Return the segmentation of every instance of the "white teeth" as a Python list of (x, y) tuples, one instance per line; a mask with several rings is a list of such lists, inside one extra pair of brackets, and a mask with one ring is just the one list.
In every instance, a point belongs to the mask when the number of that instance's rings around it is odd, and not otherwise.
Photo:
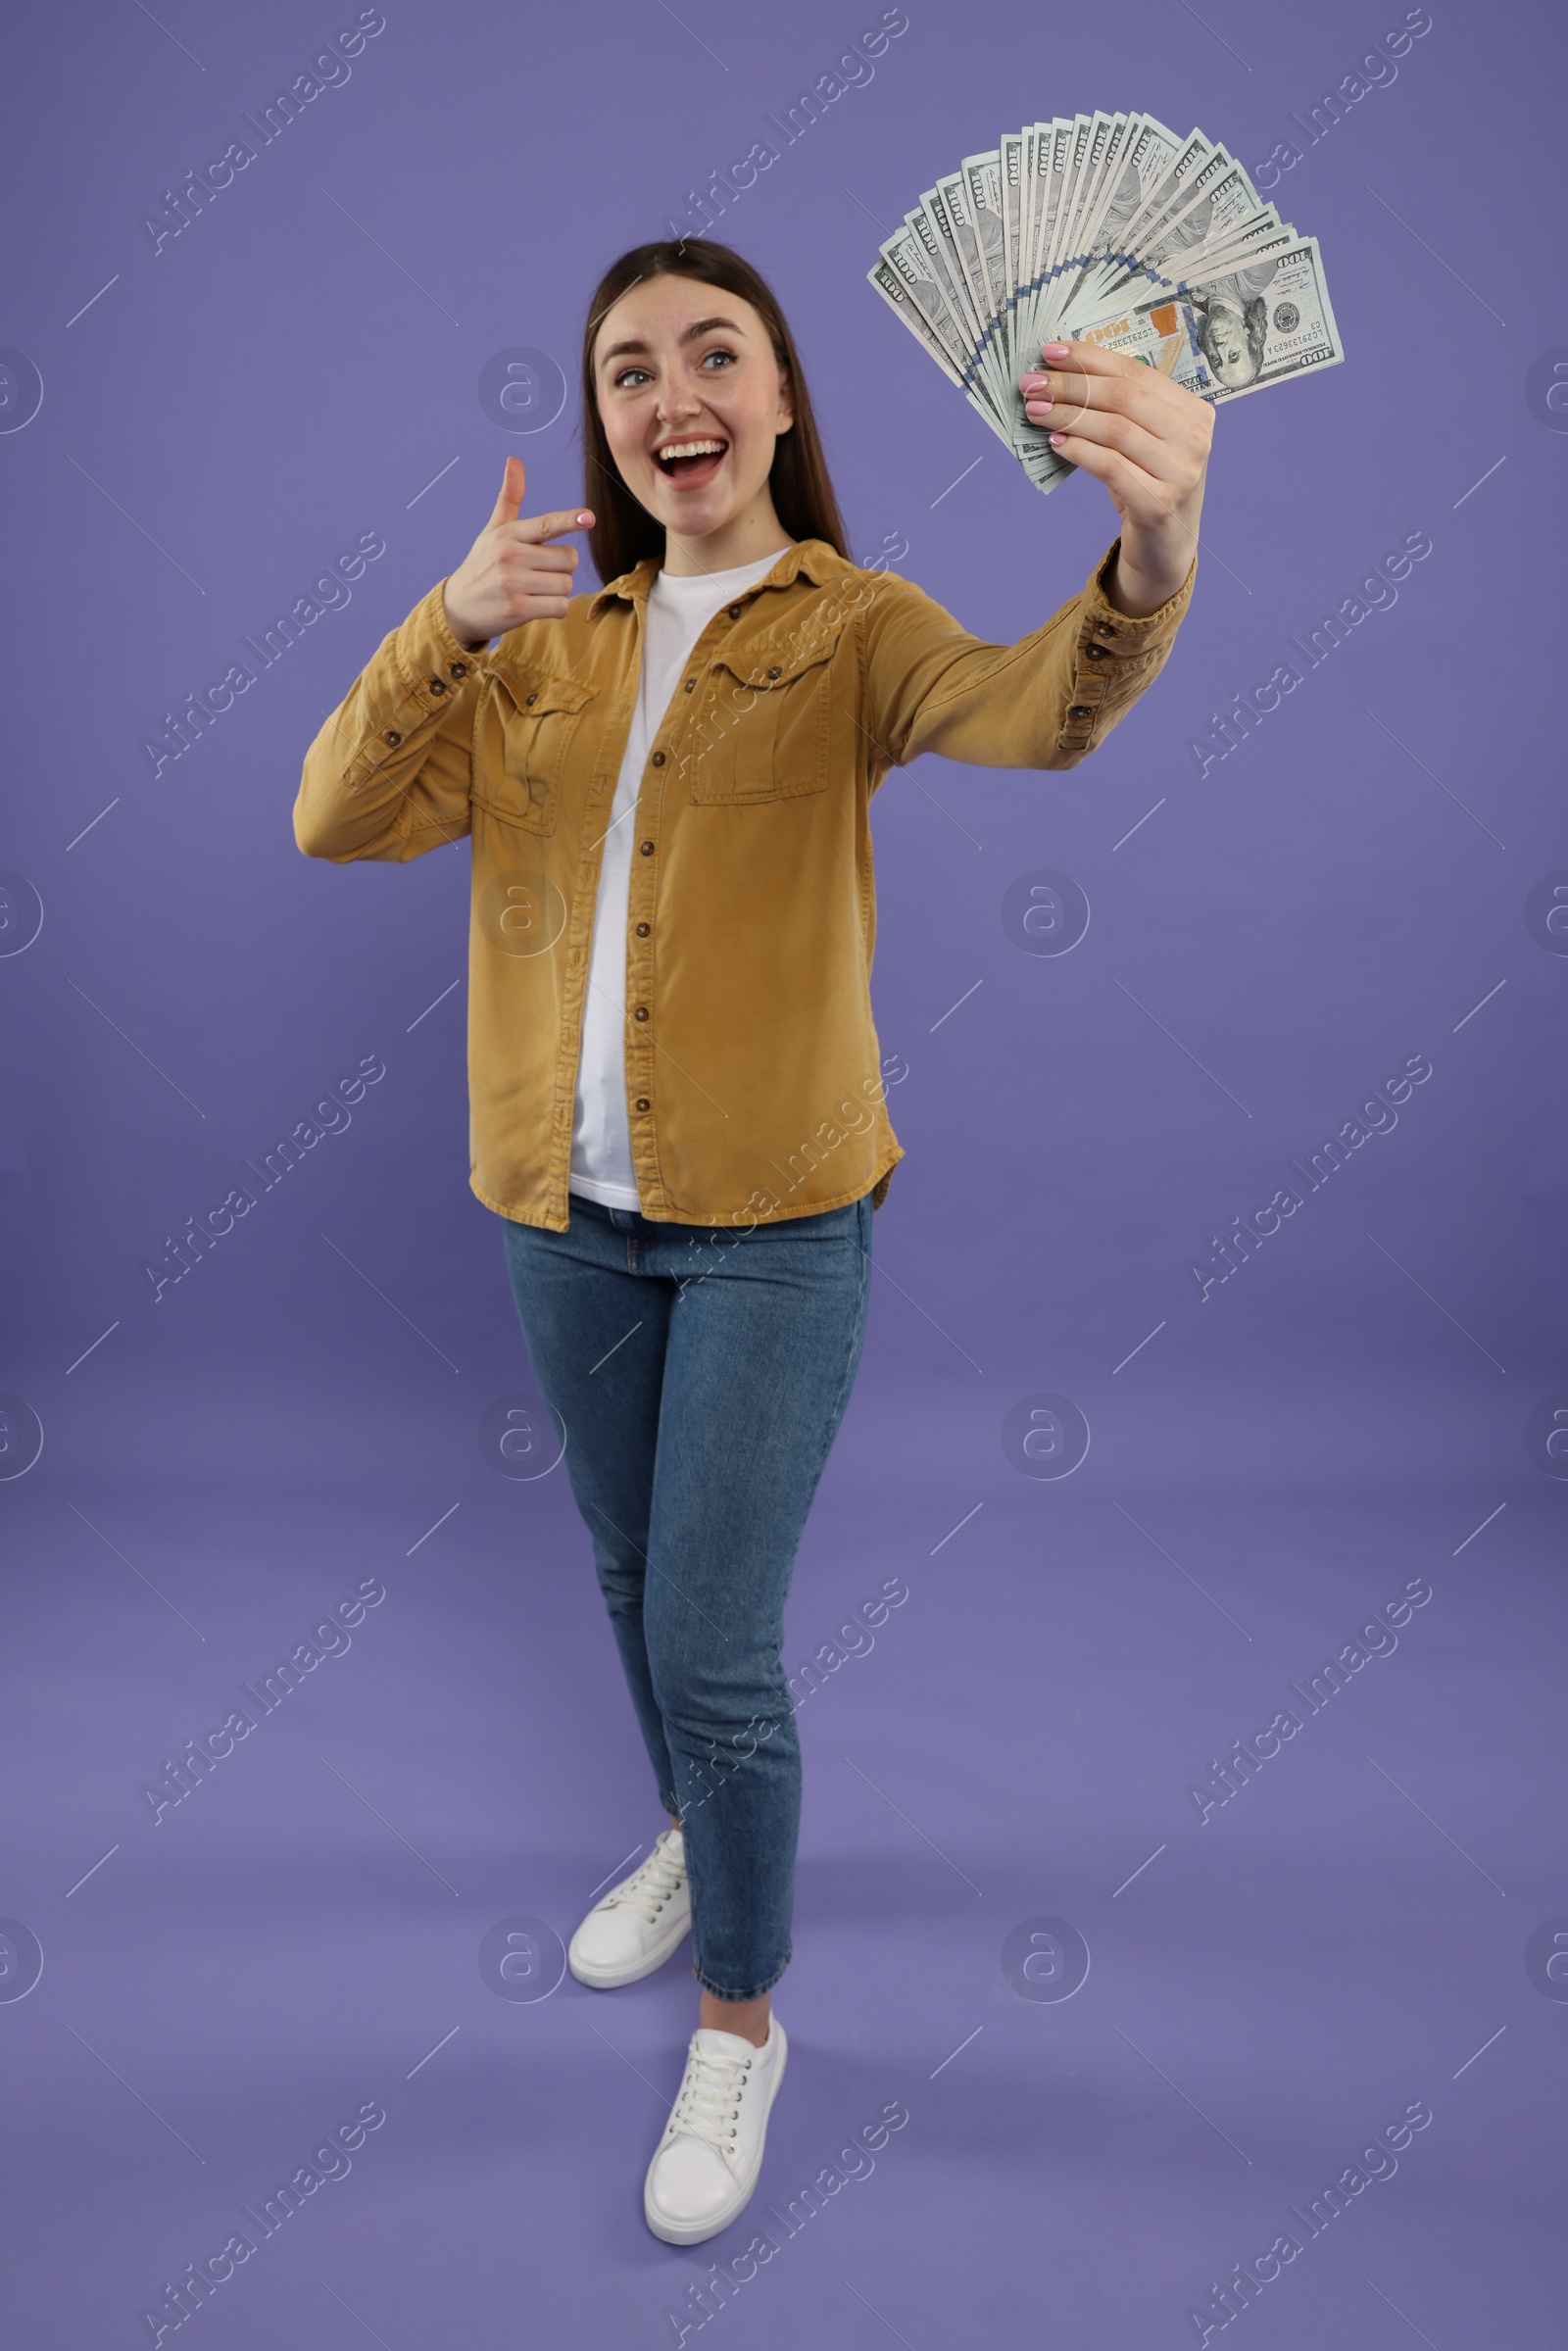
[(716, 440), (705, 440), (666, 445), (657, 453), (661, 460), (666, 460), (678, 456), (694, 456), (708, 454), (721, 454), (726, 444)]

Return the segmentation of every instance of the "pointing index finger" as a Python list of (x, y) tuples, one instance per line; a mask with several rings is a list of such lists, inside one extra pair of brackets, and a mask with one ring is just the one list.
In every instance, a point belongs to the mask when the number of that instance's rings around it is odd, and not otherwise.
[(570, 510), (518, 518), (514, 528), (528, 543), (540, 543), (592, 525), (595, 518), (590, 510)]

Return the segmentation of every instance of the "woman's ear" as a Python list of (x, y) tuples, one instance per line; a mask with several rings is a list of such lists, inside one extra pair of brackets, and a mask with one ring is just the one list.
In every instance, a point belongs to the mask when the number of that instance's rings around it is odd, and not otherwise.
[(793, 389), (787, 372), (781, 369), (776, 416), (776, 430), (782, 432), (792, 428), (794, 420)]

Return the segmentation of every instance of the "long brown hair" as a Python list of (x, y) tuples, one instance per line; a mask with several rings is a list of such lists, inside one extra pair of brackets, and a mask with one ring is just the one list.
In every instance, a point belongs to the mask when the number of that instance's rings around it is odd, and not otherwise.
[(600, 581), (608, 583), (650, 555), (663, 560), (665, 528), (629, 491), (612, 460), (598, 404), (593, 359), (596, 332), (605, 312), (638, 281), (664, 274), (680, 275), (714, 287), (750, 304), (764, 323), (780, 369), (793, 390), (794, 427), (778, 435), (768, 482), (778, 521), (792, 539), (820, 538), (849, 561), (846, 536), (798, 353), (777, 299), (760, 273), (732, 248), (706, 239), (649, 242), (622, 254), (605, 273), (589, 304), (583, 335), (581, 436), (585, 462), (585, 504), (597, 516), (587, 541)]

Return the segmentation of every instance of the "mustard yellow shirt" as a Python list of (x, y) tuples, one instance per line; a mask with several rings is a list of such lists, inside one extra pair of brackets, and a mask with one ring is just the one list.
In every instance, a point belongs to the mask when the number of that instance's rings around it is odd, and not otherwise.
[[(638, 795), (627, 922), (625, 1071), (634, 1166), (644, 1215), (673, 1224), (746, 1226), (817, 1213), (870, 1193), (879, 1206), (902, 1151), (889, 1121), (869, 990), (876, 923), (869, 802), (889, 771), (929, 752), (980, 765), (1070, 769), (1102, 740), (1161, 668), (1192, 595), (1194, 572), (1154, 614), (1130, 619), (1103, 593), (1114, 545), (1082, 591), (1013, 646), (973, 636), (910, 580), (851, 564), (820, 540), (805, 539), (706, 626), (654, 740)], [(385, 640), (308, 750), (293, 821), (301, 851), (332, 861), (408, 859), (467, 835), (471, 840), (468, 1033), (471, 1190), (497, 1213), (548, 1230), (565, 1230), (575, 1085), (603, 832), (635, 705), (646, 598), (659, 564), (652, 557), (595, 593), (571, 597), (565, 616), (524, 623), (479, 651), (459, 644), (445, 619), (443, 580)]]

